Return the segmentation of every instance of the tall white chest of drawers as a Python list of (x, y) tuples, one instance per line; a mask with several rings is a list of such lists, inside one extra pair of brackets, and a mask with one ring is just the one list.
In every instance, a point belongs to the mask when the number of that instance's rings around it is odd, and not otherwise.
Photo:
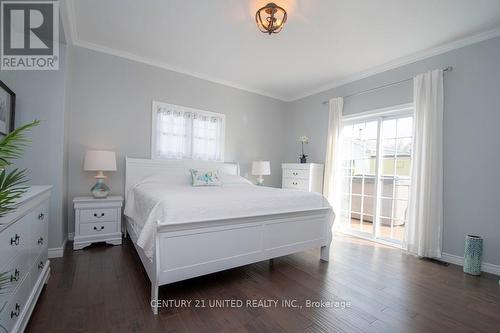
[(322, 164), (310, 163), (284, 163), (282, 166), (282, 188), (289, 189), (296, 189), (305, 191), (322, 193), (323, 183), (323, 174), (324, 168)]
[(37, 300), (44, 285), (47, 281), (50, 273), (50, 269), (48, 257), (48, 227), (49, 219), (48, 212), (49, 206), (50, 186), (33, 186), (18, 200), (16, 209), (0, 219), (0, 272), (3, 282), (0, 291), (0, 332), (22, 332), (25, 328)]

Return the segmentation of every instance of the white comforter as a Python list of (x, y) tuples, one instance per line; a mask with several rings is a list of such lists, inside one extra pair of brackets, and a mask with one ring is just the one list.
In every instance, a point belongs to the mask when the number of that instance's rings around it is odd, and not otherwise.
[(327, 200), (320, 194), (294, 190), (288, 190), (244, 184), (237, 184), (212, 187), (193, 187), (189, 185), (175, 185), (154, 181), (143, 181), (129, 191), (125, 208), (125, 215), (133, 219), (134, 228), (139, 234), (137, 244), (144, 249), (145, 253), (151, 258), (154, 250), (154, 241), (157, 225), (175, 224), (219, 219), (243, 217), (299, 211), (318, 208), (329, 207)]

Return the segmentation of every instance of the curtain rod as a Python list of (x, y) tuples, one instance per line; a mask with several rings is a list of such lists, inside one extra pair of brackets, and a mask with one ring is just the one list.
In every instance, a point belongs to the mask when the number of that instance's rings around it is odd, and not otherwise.
[[(342, 98), (346, 98), (355, 96), (366, 93), (371, 92), (385, 88), (395, 85), (405, 82), (413, 80), (413, 77), (407, 79), (387, 84), (377, 87), (366, 90), (352, 94), (345, 96)], [(445, 68), (444, 67), (443, 72), (448, 72), (453, 70), (453, 67), (449, 66)], [(329, 104), (329, 101), (323, 101), (322, 104)]]

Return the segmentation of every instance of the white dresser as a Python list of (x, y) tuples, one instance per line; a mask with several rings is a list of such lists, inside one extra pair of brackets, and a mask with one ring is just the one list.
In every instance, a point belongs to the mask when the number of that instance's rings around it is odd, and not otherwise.
[(50, 192), (51, 186), (33, 186), (26, 192), (18, 202), (16, 210), (0, 218), (0, 272), (2, 279), (0, 294), (0, 332), (22, 332), (25, 328), (31, 314), (42, 289), (48, 279), (50, 271), (48, 256), (48, 228), (49, 218), (48, 213)]
[(303, 190), (305, 191), (322, 193), (323, 183), (323, 172), (324, 168), (322, 164), (310, 163), (306, 163), (302, 164), (298, 163), (286, 163), (282, 165), (282, 188)]
[(103, 199), (96, 199), (92, 197), (76, 197), (73, 199), (75, 212), (75, 223), (74, 250), (78, 250), (90, 245), (95, 242), (105, 242), (109, 244), (118, 245), (122, 244), (121, 219), (122, 214), (121, 210), (123, 199), (121, 196), (110, 196)]

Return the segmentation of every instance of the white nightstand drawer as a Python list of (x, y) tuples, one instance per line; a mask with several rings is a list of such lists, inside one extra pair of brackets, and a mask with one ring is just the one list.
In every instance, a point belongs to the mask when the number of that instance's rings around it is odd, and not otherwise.
[(119, 226), (116, 222), (101, 222), (99, 223), (89, 223), (81, 224), (80, 227), (80, 231), (79, 235), (82, 236), (97, 235), (114, 233), (120, 231), (118, 230)]
[(309, 184), (308, 180), (303, 179), (283, 178), (283, 188), (293, 189), (304, 190), (309, 190)]
[(297, 189), (313, 192), (322, 193), (323, 181), (323, 165), (314, 163), (282, 163), (282, 188)]
[(309, 174), (310, 174), (309, 170), (291, 169), (283, 169), (283, 177), (287, 178), (300, 179), (309, 179)]
[(115, 208), (105, 208), (99, 209), (84, 209), (80, 210), (80, 223), (92, 223), (104, 221), (118, 221), (118, 210)]
[(121, 212), (123, 198), (119, 196), (110, 196), (103, 199), (97, 199), (90, 197), (76, 197), (73, 199), (75, 212), (75, 234), (73, 244), (73, 250), (79, 250), (96, 242), (105, 242), (109, 244), (117, 245), (121, 244), (122, 237)]

